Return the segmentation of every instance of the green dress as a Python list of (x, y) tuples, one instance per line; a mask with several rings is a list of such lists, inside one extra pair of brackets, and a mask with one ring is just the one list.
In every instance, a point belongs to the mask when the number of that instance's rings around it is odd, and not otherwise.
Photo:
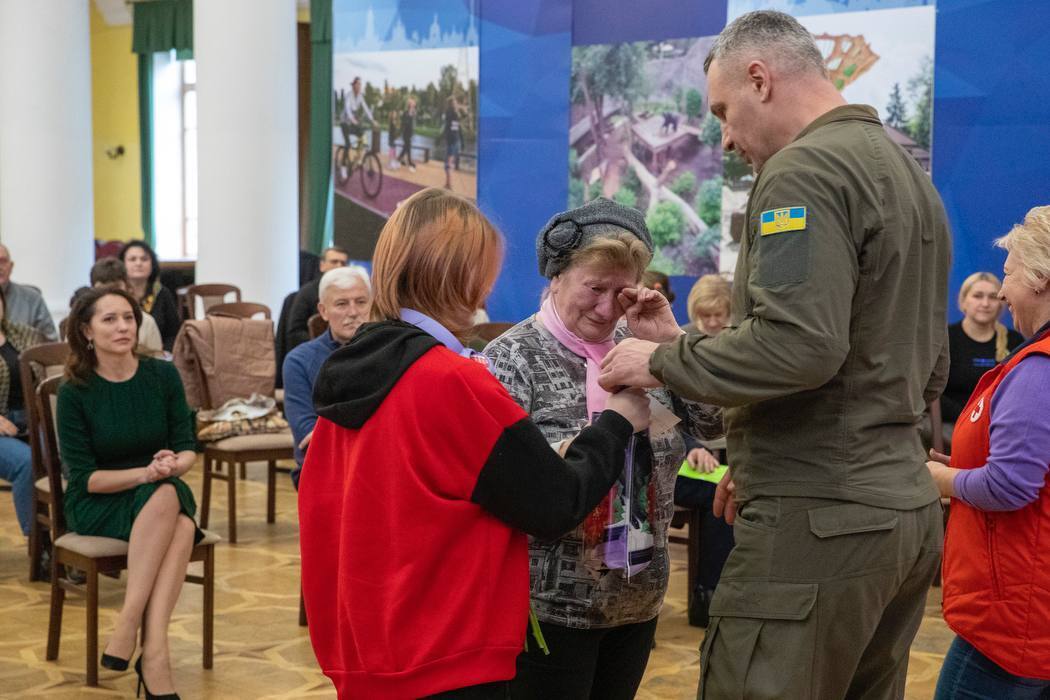
[(57, 428), (61, 458), (68, 471), (64, 510), (69, 529), (80, 534), (129, 540), (133, 520), (161, 483), (170, 483), (175, 486), (182, 512), (192, 518), (197, 507), (191, 490), (181, 479), (173, 477), (114, 493), (88, 493), (88, 481), (94, 470), (138, 468), (148, 465), (157, 451), (165, 448), (177, 452), (196, 449), (192, 417), (177, 370), (171, 363), (151, 358), (139, 358), (139, 366), (134, 376), (124, 382), (111, 382), (93, 373), (86, 383), (65, 382), (59, 389), (57, 403)]

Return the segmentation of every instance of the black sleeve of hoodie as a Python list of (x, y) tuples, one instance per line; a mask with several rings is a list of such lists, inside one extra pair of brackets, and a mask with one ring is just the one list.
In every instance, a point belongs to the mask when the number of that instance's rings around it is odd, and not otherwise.
[(608, 492), (623, 470), (627, 443), (632, 433), (631, 423), (614, 411), (606, 410), (573, 440), (563, 459), (548, 443), (536, 425), (527, 417), (505, 429), (493, 448), (480, 473), (470, 500), (510, 525), (542, 539), (556, 539), (578, 526)]

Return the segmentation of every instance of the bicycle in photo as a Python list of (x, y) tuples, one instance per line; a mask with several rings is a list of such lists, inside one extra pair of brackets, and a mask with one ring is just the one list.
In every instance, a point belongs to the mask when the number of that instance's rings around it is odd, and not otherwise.
[(356, 144), (348, 149), (345, 144), (337, 145), (334, 156), (335, 174), (337, 185), (344, 185), (350, 180), (354, 173), (355, 169), (359, 172), (362, 189), (367, 198), (375, 198), (382, 189), (383, 171), (381, 161), (377, 154), (367, 148), (363, 133), (358, 129), (356, 133), (350, 132), (356, 139)]

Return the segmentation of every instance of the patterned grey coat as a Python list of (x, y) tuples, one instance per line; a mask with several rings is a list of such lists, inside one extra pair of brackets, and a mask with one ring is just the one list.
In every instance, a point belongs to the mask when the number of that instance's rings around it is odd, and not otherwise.
[[(605, 628), (648, 621), (659, 613), (668, 583), (670, 569), (667, 548), (668, 526), (673, 514), (673, 497), (676, 475), (686, 453), (681, 430), (703, 440), (720, 436), (723, 431), (721, 409), (676, 398), (676, 403), (685, 408), (675, 429), (650, 437), (653, 455), (652, 476), (647, 492), (648, 523), (644, 527), (653, 537), (652, 559), (646, 568), (628, 577), (624, 568), (611, 569), (603, 562), (601, 545), (595, 545), (593, 531), (589, 536), (584, 524), (555, 541), (528, 540), (532, 607), (542, 621), (572, 628)], [(588, 421), (585, 391), (587, 362), (560, 344), (533, 314), (488, 345), (484, 352), (491, 362), (491, 370), (542, 431), (552, 445), (574, 437)], [(672, 411), (672, 396), (666, 389), (651, 390), (649, 395)], [(622, 321), (615, 334), (617, 343), (630, 335)]]

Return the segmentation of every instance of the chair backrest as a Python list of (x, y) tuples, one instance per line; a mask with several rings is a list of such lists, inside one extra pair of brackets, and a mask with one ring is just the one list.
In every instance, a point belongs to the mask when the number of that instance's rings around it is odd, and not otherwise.
[(186, 301), (188, 313), (187, 320), (196, 318), (197, 306), (197, 298), (201, 300), (205, 316), (211, 307), (217, 304), (225, 303), (227, 295), (233, 294), (235, 302), (241, 301), (241, 291), (239, 287), (230, 284), (215, 283), (211, 284), (195, 284), (186, 289)]
[(53, 541), (67, 532), (64, 514), (64, 496), (61, 464), (55, 420), (58, 390), (63, 380), (62, 376), (54, 376), (47, 379), (40, 384), (33, 395), (41, 418), (41, 431), (43, 439), (42, 460), (50, 488), (51, 500), (50, 528)]
[(214, 409), (233, 397), (245, 398), (254, 393), (273, 396), (276, 369), (272, 321), (264, 319), (247, 319), (222, 316), (213, 316), (204, 320), (193, 320), (185, 322), (174, 344), (174, 363), (181, 376), (189, 405), (193, 408)]
[(192, 320), (194, 310), (190, 305), (189, 300), (188, 291), (192, 285), (187, 286), (176, 289), (176, 300), (180, 321)]
[(70, 353), (69, 344), (62, 342), (53, 342), (35, 346), (22, 351), (19, 356), (19, 371), (25, 405), (25, 411), (32, 457), (32, 464), (34, 481), (45, 476), (42, 452), (40, 415), (34, 399), (38, 385), (48, 377), (60, 373)]
[(308, 320), (308, 330), (310, 339), (316, 338), (323, 334), (328, 328), (328, 322), (318, 313), (314, 313)]
[(265, 319), (271, 319), (271, 312), (269, 307), (264, 304), (253, 302), (238, 301), (234, 302), (215, 304), (208, 309), (207, 315), (211, 316), (215, 315), (249, 319), (261, 313)]
[(484, 341), (487, 343), (495, 339), (514, 326), (514, 324), (505, 322), (491, 322), (475, 325), (469, 335)]

